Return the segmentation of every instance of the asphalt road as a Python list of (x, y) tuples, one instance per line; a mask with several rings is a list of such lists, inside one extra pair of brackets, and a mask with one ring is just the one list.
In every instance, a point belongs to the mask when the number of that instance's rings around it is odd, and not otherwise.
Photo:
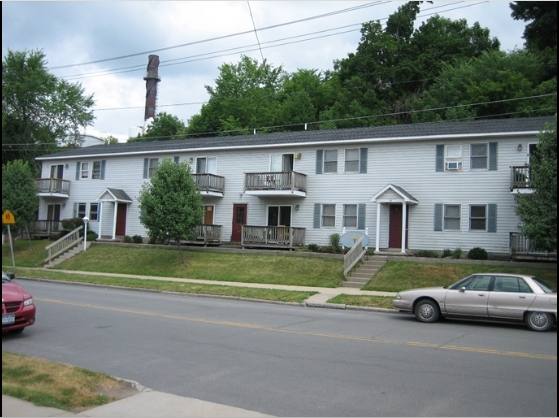
[(435, 324), (420, 324), (409, 315), (302, 307), (74, 285), (47, 283), (17, 279), (34, 295), (38, 311), (36, 324), (19, 335), (2, 335), (2, 349), (76, 365), (138, 382), (151, 389), (281, 416), (557, 416), (557, 329), (547, 333), (536, 333), (518, 325), (449, 320)]

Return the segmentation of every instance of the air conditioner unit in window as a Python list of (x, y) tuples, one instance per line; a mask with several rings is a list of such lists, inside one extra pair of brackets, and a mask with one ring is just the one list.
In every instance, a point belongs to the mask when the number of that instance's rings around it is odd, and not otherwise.
[(461, 166), (461, 163), (457, 161), (449, 161), (451, 162), (446, 162), (446, 170), (460, 170)]

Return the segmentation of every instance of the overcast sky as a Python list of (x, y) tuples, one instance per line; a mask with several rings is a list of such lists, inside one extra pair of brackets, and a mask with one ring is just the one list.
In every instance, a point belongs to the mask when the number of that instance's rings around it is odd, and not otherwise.
[[(144, 80), (149, 54), (160, 56), (157, 110), (174, 114), (186, 124), (193, 114), (199, 113), (202, 103), (209, 99), (204, 85), (214, 86), (221, 64), (239, 62), (241, 53), (262, 61), (262, 56), (275, 68), (282, 66), (288, 73), (301, 69), (332, 70), (334, 60), (344, 58), (359, 45), (361, 23), (378, 19), (384, 24), (389, 15), (406, 2), (398, 1), (117, 1), (110, 2), (91, 1), (2, 1), (2, 57), (9, 49), (15, 51), (42, 49), (46, 56), (50, 72), (69, 81), (81, 83), (86, 93), (95, 95), (95, 126), (87, 128), (86, 133), (102, 137), (113, 135), (122, 140), (127, 138), (131, 127), (143, 126), (146, 89)], [(509, 1), (436, 1), (423, 4), (418, 22), (437, 14), (452, 19), (467, 19), (469, 27), (477, 21), (501, 42), (501, 49), (507, 51), (522, 47), (525, 22), (512, 19)]]

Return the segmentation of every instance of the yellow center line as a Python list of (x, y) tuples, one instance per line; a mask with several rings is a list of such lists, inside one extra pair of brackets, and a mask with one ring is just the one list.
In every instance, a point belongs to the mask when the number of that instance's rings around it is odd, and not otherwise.
[(375, 343), (394, 344), (415, 347), (445, 350), (460, 351), (484, 354), (488, 354), (546, 360), (557, 361), (557, 356), (521, 352), (505, 351), (490, 349), (443, 345), (425, 343), (410, 341), (401, 341), (380, 339), (364, 337), (355, 337), (342, 335), (291, 330), (263, 326), (252, 324), (218, 320), (212, 320), (200, 318), (194, 318), (157, 313), (146, 311), (142, 311), (88, 304), (75, 303), (52, 299), (38, 298), (34, 298), (38, 301), (53, 303), (72, 306), (139, 315), (179, 320), (184, 321), (245, 328), (264, 331), (288, 333), (292, 334), (319, 337)]

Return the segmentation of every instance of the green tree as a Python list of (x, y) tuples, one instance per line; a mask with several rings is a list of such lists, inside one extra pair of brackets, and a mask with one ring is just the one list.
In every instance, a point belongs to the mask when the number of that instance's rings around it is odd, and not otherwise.
[(2, 164), (18, 159), (26, 160), (37, 171), (38, 167), (34, 157), (56, 151), (58, 147), (78, 142), (80, 129), (92, 124), (94, 117), (91, 108), (94, 104), (93, 95), (87, 96), (79, 83), (73, 84), (60, 79), (49, 73), (47, 69), (47, 63), (44, 53), (38, 50), (30, 51), (8, 51), (2, 62)]
[(113, 135), (106, 136), (108, 137), (103, 138), (104, 143), (107, 144), (115, 144), (119, 143), (119, 142), (118, 138), (114, 137)]
[[(549, 115), (556, 111), (556, 80), (551, 80), (541, 83), (542, 70), (537, 56), (524, 50), (517, 50), (509, 53), (502, 51), (489, 51), (474, 59), (464, 59), (454, 64), (444, 64), (442, 71), (431, 87), (412, 103), (412, 108), (416, 111), (411, 118), (415, 122), (463, 119), (482, 117), (503, 117)], [(535, 97), (531, 99), (524, 98)]]
[(129, 139), (128, 142), (142, 142), (158, 140), (164, 140), (179, 139), (184, 136), (186, 127), (184, 123), (176, 116), (164, 112), (160, 112), (153, 118), (153, 122), (149, 125), (145, 134), (137, 138)]
[(14, 160), (2, 165), (2, 214), (5, 210), (9, 210), (15, 217), (15, 232), (24, 230), (30, 222), (36, 219), (39, 202), (37, 194), (38, 190), (35, 184), (35, 178), (33, 170), (28, 162), (21, 160)]
[(530, 239), (535, 248), (542, 250), (553, 251), (557, 249), (557, 116), (555, 113), (555, 120), (553, 124), (546, 124), (545, 129), (539, 134), (539, 142), (536, 147), (536, 151), (529, 163), (530, 175), (530, 185), (535, 191), (531, 194), (519, 194), (515, 196), (516, 204), (516, 212), (521, 221), (519, 227), (520, 231)]
[(174, 240), (179, 248), (183, 264), (185, 260), (180, 244), (180, 240), (192, 238), (195, 233), (195, 226), (202, 224), (203, 206), (199, 189), (191, 172), (190, 166), (185, 162), (177, 163), (166, 159), (159, 163), (149, 181), (143, 184), (139, 195), (140, 221), (148, 232), (151, 241), (159, 241)]
[(526, 26), (523, 35), (525, 42), (525, 46), (529, 51), (537, 53), (541, 60), (542, 64), (546, 71), (546, 79), (556, 78), (557, 70), (557, 2), (551, 1), (519, 1), (508, 4), (512, 10), (511, 16), (516, 20), (522, 20), (529, 23)]
[(274, 68), (264, 60), (261, 64), (256, 60), (246, 56), (242, 56), (239, 64), (225, 64), (219, 67), (220, 75), (215, 81), (215, 87), (205, 86), (210, 97), (207, 103), (202, 106), (200, 114), (190, 118), (187, 131), (191, 134), (213, 133), (228, 130), (233, 126), (243, 130), (250, 130), (260, 127), (272, 126), (276, 123), (279, 104), (278, 94), (281, 89), (281, 83), (284, 72), (282, 67)]

